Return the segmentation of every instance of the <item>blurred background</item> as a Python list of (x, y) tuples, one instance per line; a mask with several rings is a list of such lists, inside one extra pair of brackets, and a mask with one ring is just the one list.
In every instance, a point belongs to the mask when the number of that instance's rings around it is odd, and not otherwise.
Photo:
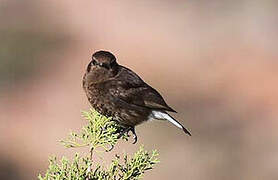
[(159, 149), (161, 163), (152, 171), (145, 174), (145, 179), (220, 180), (229, 180), (242, 179), (247, 180), (278, 179), (278, 110), (278, 59), (277, 43), (278, 39), (278, 0), (230, 0), (226, 1), (216, 0), (173, 1), (145, 0), (137, 1), (123, 0), (91, 1), (45, 0), (0, 0), (0, 179), (19, 180), (36, 179), (38, 173), (44, 173), (48, 165), (48, 156), (53, 154), (70, 156), (76, 151), (63, 148), (58, 141), (66, 136), (72, 130), (78, 130), (85, 123), (80, 116), (82, 110), (88, 110), (90, 106), (81, 87), (81, 79), (93, 52), (97, 50), (109, 50), (115, 54), (119, 63), (132, 69), (163, 95), (168, 104), (180, 113), (173, 115), (191, 131), (194, 136), (188, 137), (168, 122), (151, 122), (140, 125), (137, 129), (139, 140), (135, 146), (128, 142), (123, 142), (106, 157), (123, 152), (132, 153), (143, 143), (148, 150)]

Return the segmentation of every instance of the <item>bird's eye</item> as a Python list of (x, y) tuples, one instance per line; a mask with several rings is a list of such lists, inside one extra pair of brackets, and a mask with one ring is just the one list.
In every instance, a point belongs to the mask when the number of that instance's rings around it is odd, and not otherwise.
[(116, 64), (116, 60), (115, 60), (111, 62), (110, 65), (112, 67)]
[(110, 69), (109, 65), (108, 65), (105, 63), (101, 63), (100, 66), (107, 69)]

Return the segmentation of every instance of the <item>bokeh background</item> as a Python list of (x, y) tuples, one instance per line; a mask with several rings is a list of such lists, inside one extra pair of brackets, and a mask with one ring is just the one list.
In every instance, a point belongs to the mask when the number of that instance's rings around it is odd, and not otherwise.
[(112, 51), (117, 57), (120, 64), (127, 66), (135, 71), (148, 83), (161, 92), (168, 104), (180, 113), (172, 114), (191, 130), (193, 137), (188, 137), (167, 122), (151, 122), (140, 125), (137, 129), (139, 141), (135, 146), (128, 142), (123, 142), (107, 156), (123, 152), (132, 153), (143, 143), (146, 149), (159, 149), (161, 162), (154, 170), (145, 174), (145, 179), (220, 180), (229, 180), (242, 179), (247, 180), (278, 179), (278, 69), (278, 52), (277, 48), (278, 34), (278, 2), (274, 0), (229, 0), (225, 1), (217, 0), (172, 1), (146, 0), (135, 1), (125, 0), (90, 1), (48, 0), (0, 0), (0, 179), (19, 180), (36, 179), (38, 173), (44, 173), (48, 165), (48, 156), (53, 154), (70, 156), (74, 151), (63, 148), (58, 141), (63, 138), (72, 130), (78, 130), (85, 122), (80, 118), (81, 110), (86, 110), (90, 107), (81, 86), (82, 76), (93, 52), (100, 49)]

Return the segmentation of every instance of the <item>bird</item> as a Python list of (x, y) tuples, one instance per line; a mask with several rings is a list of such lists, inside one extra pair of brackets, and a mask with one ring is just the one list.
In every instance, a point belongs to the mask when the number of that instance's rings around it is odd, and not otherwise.
[(137, 143), (137, 135), (135, 131), (135, 126), (150, 120), (166, 120), (178, 127), (185, 133), (191, 137), (191, 134), (184, 126), (170, 115), (169, 112), (177, 112), (167, 104), (160, 93), (145, 82), (134, 72), (126, 67), (118, 64), (116, 57), (109, 51), (100, 50), (93, 53), (91, 60), (87, 67), (84, 75), (82, 81), (83, 88), (89, 102), (94, 109), (102, 115), (109, 117), (113, 117), (111, 118), (125, 128), (124, 129), (119, 137), (123, 134), (131, 131), (133, 135), (133, 144)]

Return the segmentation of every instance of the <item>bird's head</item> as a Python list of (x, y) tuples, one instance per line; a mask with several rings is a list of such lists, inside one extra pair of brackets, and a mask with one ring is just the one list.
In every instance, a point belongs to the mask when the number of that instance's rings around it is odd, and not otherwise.
[(117, 64), (115, 56), (111, 53), (107, 51), (97, 51), (92, 55), (92, 59), (90, 63), (88, 64), (86, 73), (85, 74), (85, 79), (87, 79), (87, 81), (95, 83), (104, 81), (110, 78), (115, 76), (117, 74), (119, 65)]
[(89, 65), (88, 66), (87, 70), (88, 72), (92, 70), (96, 70), (109, 71), (113, 70), (119, 64), (117, 64), (115, 56), (111, 53), (107, 51), (97, 51), (92, 55), (92, 59)]

